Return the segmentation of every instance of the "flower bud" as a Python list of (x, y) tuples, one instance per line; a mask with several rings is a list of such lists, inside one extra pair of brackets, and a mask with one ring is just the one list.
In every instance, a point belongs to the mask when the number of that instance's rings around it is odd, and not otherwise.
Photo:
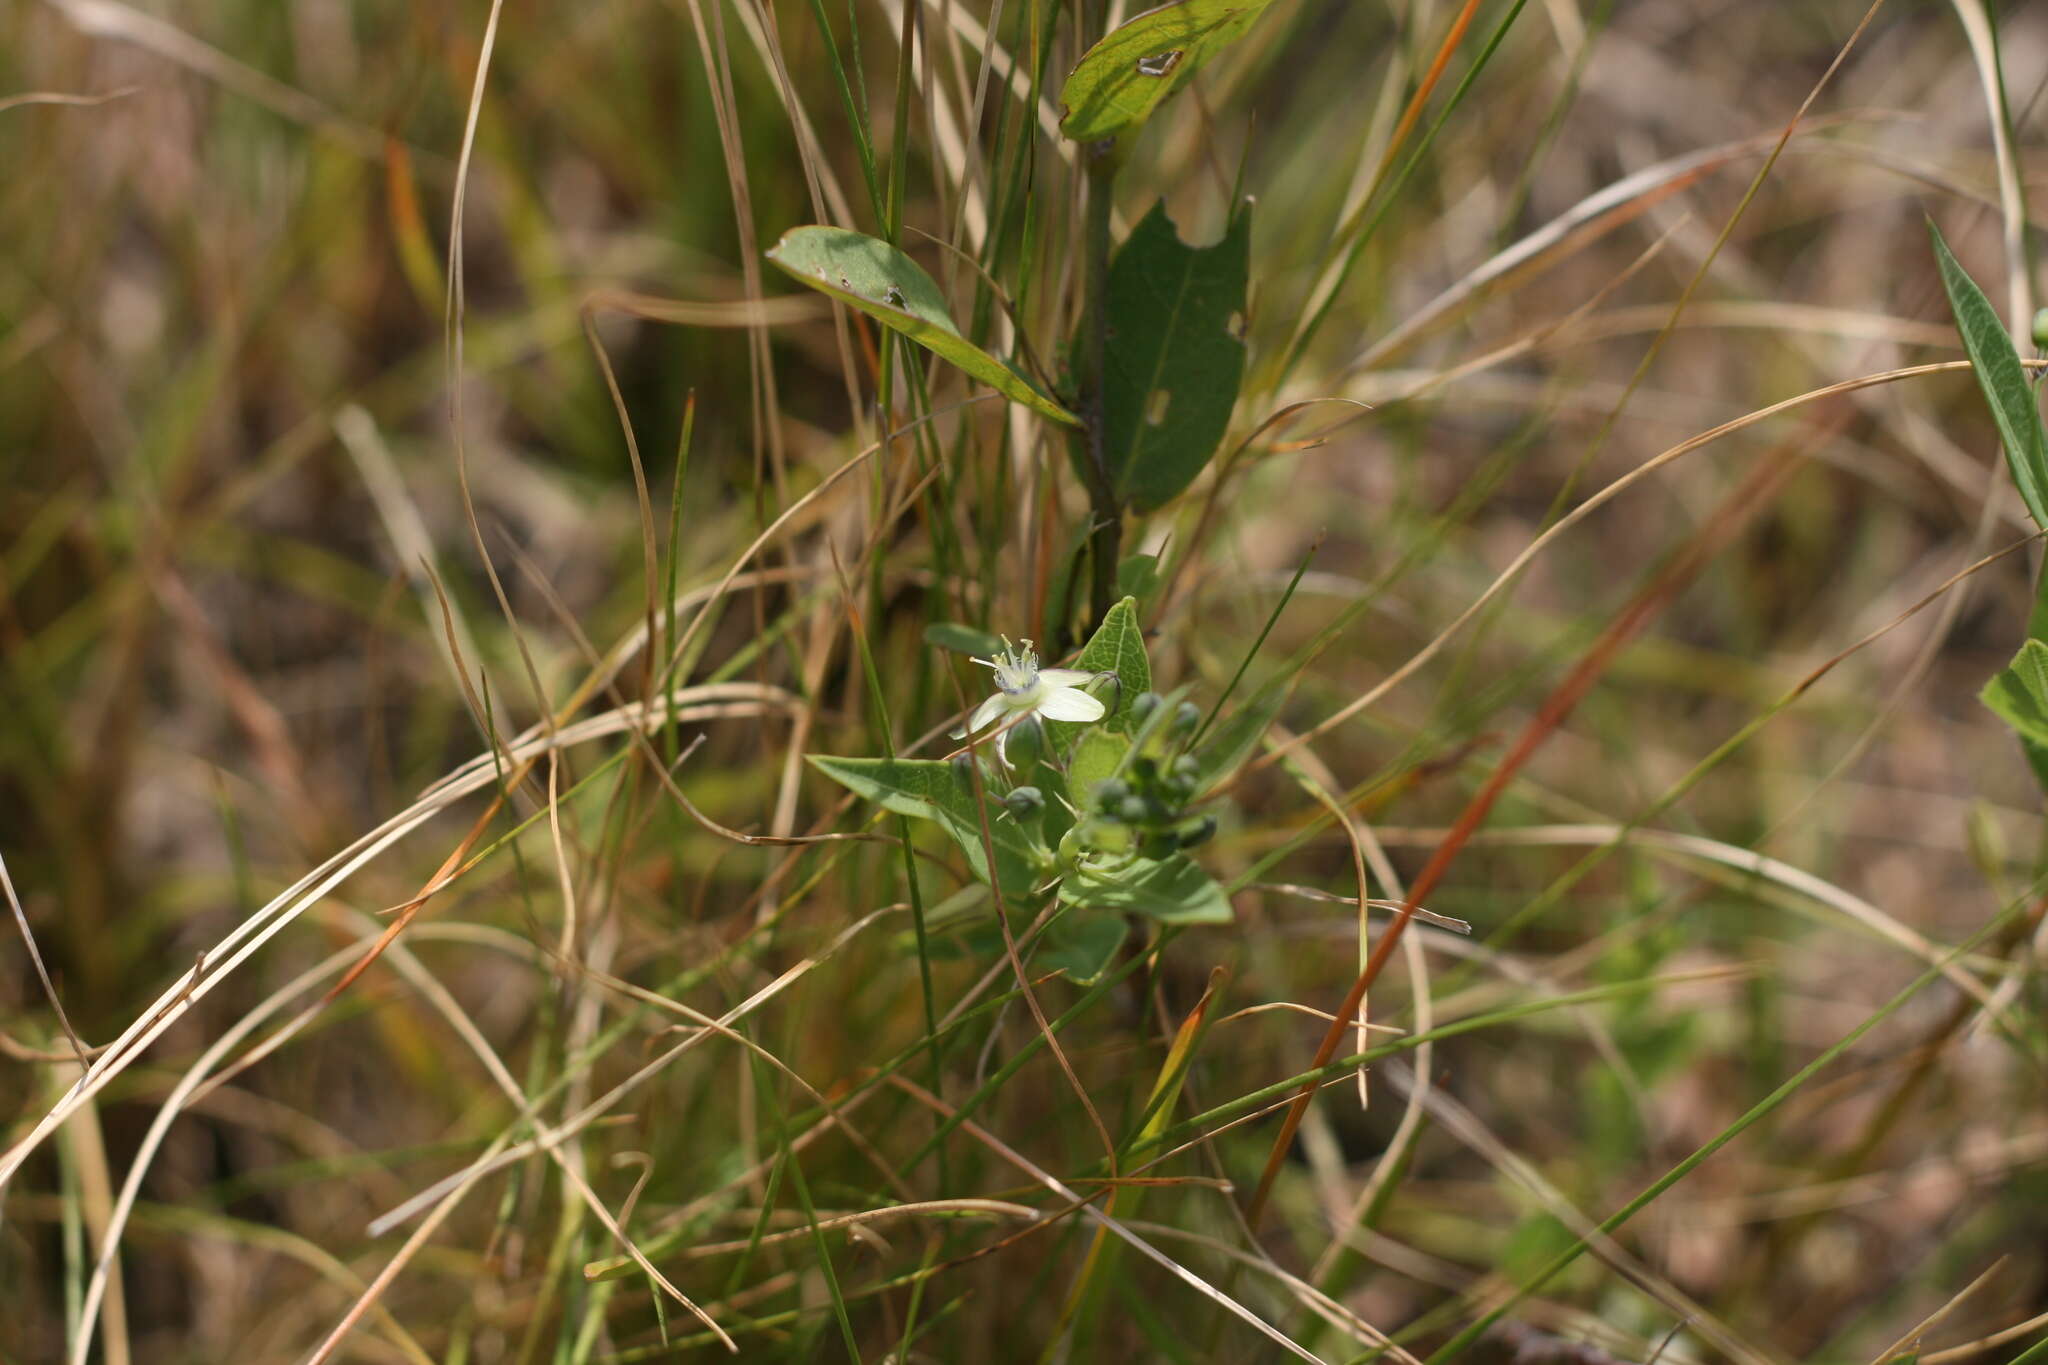
[(1130, 794), (1129, 786), (1119, 779), (1111, 778), (1097, 783), (1093, 790), (1093, 795), (1099, 810), (1106, 815), (1113, 814)]
[(1078, 841), (1091, 851), (1110, 854), (1128, 853), (1132, 841), (1130, 832), (1123, 826), (1098, 820), (1091, 820), (1077, 827)]
[(1042, 723), (1036, 715), (1031, 715), (1016, 724), (1008, 731), (1005, 748), (1006, 756), (1011, 767), (1021, 775), (1029, 775), (1042, 760), (1045, 749), (1045, 735)]
[(1161, 830), (1146, 834), (1140, 841), (1139, 850), (1142, 856), (1155, 860), (1162, 860), (1173, 855), (1180, 846), (1178, 838), (1171, 831)]
[(2033, 318), (2031, 328), (2033, 341), (2037, 350), (2048, 351), (2048, 306), (2037, 310)]
[(1193, 702), (1182, 702), (1176, 711), (1171, 726), (1173, 734), (1177, 737), (1191, 733), (1201, 720), (1201, 711)]
[(1143, 726), (1163, 703), (1163, 699), (1158, 693), (1149, 691), (1139, 695), (1132, 703), (1131, 718), (1133, 723), (1138, 726)]
[(1200, 821), (1193, 825), (1182, 829), (1179, 834), (1179, 846), (1184, 849), (1194, 848), (1206, 842), (1214, 836), (1218, 828), (1216, 817), (1212, 815), (1205, 815)]
[(1124, 798), (1118, 806), (1117, 815), (1125, 824), (1138, 824), (1146, 822), (1151, 814), (1151, 805), (1143, 797), (1132, 795)]
[(1004, 804), (1009, 813), (1020, 821), (1035, 818), (1044, 810), (1045, 800), (1040, 790), (1032, 786), (1021, 786), (1014, 789), (1004, 797)]

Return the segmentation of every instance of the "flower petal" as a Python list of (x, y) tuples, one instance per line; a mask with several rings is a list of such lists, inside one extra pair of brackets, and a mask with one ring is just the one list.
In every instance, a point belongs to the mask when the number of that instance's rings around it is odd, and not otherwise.
[(998, 692), (990, 696), (980, 703), (970, 717), (965, 731), (969, 733), (979, 731), (992, 721), (996, 719), (1006, 710), (1009, 699), (1005, 694)]
[(1039, 670), (1039, 679), (1051, 687), (1069, 687), (1078, 686), (1095, 678), (1096, 674), (1082, 670), (1055, 668), (1048, 668)]
[(1054, 720), (1072, 722), (1092, 722), (1100, 719), (1106, 714), (1106, 707), (1102, 701), (1076, 688), (1069, 686), (1052, 688), (1036, 708), (1041, 715)]

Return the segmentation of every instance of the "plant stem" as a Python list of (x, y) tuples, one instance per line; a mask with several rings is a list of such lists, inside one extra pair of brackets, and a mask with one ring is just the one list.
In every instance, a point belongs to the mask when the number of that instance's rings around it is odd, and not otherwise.
[(1113, 140), (1088, 145), (1084, 152), (1088, 174), (1085, 229), (1085, 310), (1083, 324), (1085, 351), (1080, 411), (1085, 420), (1086, 457), (1083, 466), (1090, 497), (1092, 522), (1088, 541), (1091, 573), (1091, 621), (1085, 636), (1102, 622), (1114, 601), (1122, 531), (1122, 510), (1107, 468), (1103, 393), (1109, 325), (1106, 308), (1106, 283), (1110, 252), (1110, 223), (1115, 175), (1120, 161), (1118, 144)]

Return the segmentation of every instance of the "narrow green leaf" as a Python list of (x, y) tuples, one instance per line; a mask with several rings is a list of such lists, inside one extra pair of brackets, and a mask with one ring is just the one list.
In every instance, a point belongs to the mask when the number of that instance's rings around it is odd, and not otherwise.
[(1250, 756), (1277, 717), (1289, 694), (1283, 680), (1276, 679), (1255, 693), (1216, 727), (1193, 755), (1198, 766), (1196, 793), (1205, 792), (1233, 774)]
[(2043, 1338), (2011, 1360), (2008, 1365), (2039, 1365), (2043, 1362), (2048, 1362), (2048, 1336)]
[(1117, 573), (1117, 586), (1119, 594), (1143, 601), (1151, 597), (1162, 582), (1158, 556), (1150, 554), (1129, 555), (1120, 561)]
[(992, 633), (959, 623), (947, 621), (928, 624), (923, 631), (924, 641), (931, 646), (976, 657), (989, 658), (1002, 648), (1002, 641)]
[(858, 309), (938, 355), (1005, 396), (1059, 422), (1079, 428), (1081, 420), (1041, 392), (1030, 380), (960, 335), (936, 282), (911, 258), (884, 241), (844, 229), (822, 226), (802, 226), (790, 229), (767, 254), (768, 259), (798, 281)]
[(2008, 666), (1992, 678), (1980, 694), (1984, 704), (2000, 716), (2022, 739), (2037, 744), (2048, 745), (2048, 644), (2032, 639), (2026, 641)]
[(1246, 348), (1242, 339), (1249, 272), (1250, 208), (1240, 206), (1222, 239), (1209, 247), (1192, 247), (1181, 240), (1161, 201), (1136, 227), (1118, 250), (1107, 275), (1105, 305), (1111, 337), (1103, 379), (1103, 456), (1118, 499), (1142, 513), (1157, 509), (1185, 490), (1211, 458), (1227, 429), (1245, 368)]
[(1061, 881), (1060, 898), (1068, 903), (1137, 915), (1170, 924), (1229, 923), (1235, 915), (1223, 889), (1183, 852), (1160, 861), (1137, 857), (1099, 867), (1084, 865)]
[(1077, 141), (1104, 140), (1146, 120), (1157, 106), (1188, 83), (1201, 68), (1250, 28), (1272, 0), (1178, 0), (1135, 16), (1106, 35), (1083, 55), (1061, 89), (1063, 133)]
[(1999, 429), (2013, 478), (2036, 525), (2048, 530), (2048, 446), (2034, 392), (2011, 340), (1989, 300), (1954, 257), (1938, 228), (1930, 220), (1928, 225), (1939, 270), (1967, 355)]
[[(814, 767), (859, 795), (894, 813), (937, 822), (960, 846), (976, 876), (986, 881), (989, 877), (982, 836), (982, 816), (967, 778), (948, 761), (883, 758), (849, 758), (814, 755), (808, 757)], [(987, 823), (1001, 889), (1009, 896), (1030, 893), (1051, 856), (991, 798), (987, 812)]]
[(2017, 734), (2024, 753), (2041, 784), (2048, 791), (2048, 644), (2032, 637), (2024, 643), (2009, 665), (1989, 681), (1980, 695), (1984, 704), (2003, 719)]

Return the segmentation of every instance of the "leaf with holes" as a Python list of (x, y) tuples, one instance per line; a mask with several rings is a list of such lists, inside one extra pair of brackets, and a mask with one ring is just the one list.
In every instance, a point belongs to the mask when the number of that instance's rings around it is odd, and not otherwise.
[(2027, 508), (2037, 525), (2048, 530), (2048, 436), (2044, 431), (2034, 391), (2011, 340), (1988, 299), (1954, 257), (1937, 227), (1930, 220), (1928, 225), (1939, 270), (1967, 354), (2000, 433), (2012, 474)]
[(1236, 212), (1222, 240), (1208, 247), (1192, 247), (1182, 242), (1162, 203), (1155, 206), (1121, 246), (1107, 273), (1105, 310), (1109, 329), (1103, 380), (1103, 457), (1118, 500), (1143, 513), (1157, 509), (1186, 489), (1212, 457), (1228, 426), (1245, 367), (1246, 349), (1242, 336), (1248, 282), (1250, 201)]
[(1010, 399), (1064, 424), (1080, 427), (1079, 419), (1002, 361), (960, 336), (937, 284), (912, 258), (885, 242), (853, 231), (823, 226), (802, 226), (790, 229), (766, 257), (797, 280), (863, 312), (919, 344)]
[(1079, 142), (1107, 139), (1146, 120), (1160, 103), (1186, 85), (1204, 65), (1248, 30), (1272, 0), (1181, 0), (1137, 15), (1110, 32), (1085, 53), (1061, 89), (1063, 133)]

